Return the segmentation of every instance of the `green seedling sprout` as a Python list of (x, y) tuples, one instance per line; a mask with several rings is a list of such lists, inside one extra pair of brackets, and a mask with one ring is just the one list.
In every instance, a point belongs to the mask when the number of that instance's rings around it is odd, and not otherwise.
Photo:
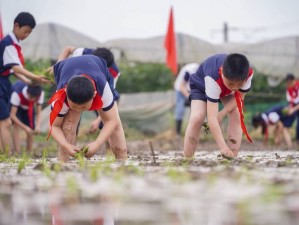
[(84, 158), (85, 155), (88, 151), (88, 147), (87, 146), (83, 146), (80, 150), (79, 152), (75, 153), (74, 158), (78, 159), (83, 158)]
[(87, 146), (83, 146), (80, 150), (79, 152), (75, 153), (74, 157), (77, 161), (78, 160), (81, 170), (82, 169), (84, 168), (85, 164), (84, 158), (86, 153), (88, 152), (88, 148)]
[(167, 170), (166, 174), (172, 181), (180, 183), (184, 183), (191, 180), (191, 177), (189, 173), (185, 171), (179, 171), (177, 167), (169, 167)]
[(66, 187), (69, 194), (73, 195), (77, 193), (79, 189), (78, 183), (77, 182), (75, 178), (76, 177), (71, 176), (67, 178), (66, 183)]
[(47, 80), (48, 80), (52, 83), (55, 83), (54, 74), (55, 73), (50, 73), (50, 71), (48, 70), (44, 70), (42, 73), (42, 75), (43, 73)]
[(90, 173), (90, 179), (92, 182), (96, 182), (98, 180), (99, 176), (98, 171), (98, 167), (96, 166), (94, 166), (89, 169)]
[(20, 160), (18, 164), (18, 168), (17, 171), (19, 175), (21, 172), (26, 166), (27, 165), (30, 163), (30, 159), (28, 157), (26, 153), (23, 153), (22, 159)]

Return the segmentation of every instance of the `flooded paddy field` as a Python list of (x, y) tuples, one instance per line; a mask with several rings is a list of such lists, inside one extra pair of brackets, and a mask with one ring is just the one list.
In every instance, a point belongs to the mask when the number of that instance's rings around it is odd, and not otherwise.
[(153, 152), (146, 143), (144, 149), (141, 144), (131, 150), (127, 162), (117, 162), (108, 155), (98, 155), (88, 160), (81, 158), (72, 160), (65, 164), (60, 164), (55, 156), (44, 155), (31, 157), (23, 156), (12, 158), (1, 156), (0, 171), (0, 225), (21, 224), (40, 225), (44, 224), (67, 225), (71, 224), (114, 225), (215, 225), (268, 224), (286, 225), (299, 224), (299, 152), (294, 150), (289, 151), (268, 149), (269, 150), (247, 149), (241, 151), (239, 157), (233, 160), (222, 159), (218, 151), (210, 149), (197, 151), (195, 156), (191, 161), (183, 158), (182, 151), (174, 150), (166, 150), (162, 147), (154, 144)]

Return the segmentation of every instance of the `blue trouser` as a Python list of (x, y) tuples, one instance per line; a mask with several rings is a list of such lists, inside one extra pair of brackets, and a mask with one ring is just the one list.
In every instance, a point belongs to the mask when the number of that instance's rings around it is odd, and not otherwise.
[(187, 99), (180, 91), (176, 91), (176, 97), (175, 114), (175, 119), (178, 120), (183, 120), (184, 115), (185, 111), (185, 102)]

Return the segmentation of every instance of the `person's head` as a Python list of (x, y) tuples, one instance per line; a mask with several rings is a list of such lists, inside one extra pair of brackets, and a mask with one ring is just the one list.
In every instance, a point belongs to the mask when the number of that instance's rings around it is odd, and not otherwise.
[(86, 77), (81, 75), (77, 75), (77, 76), (72, 77), (67, 84), (66, 91), (68, 103), (70, 108), (73, 110), (80, 112), (87, 110), (91, 107), (93, 100), (94, 96), (96, 95), (96, 91), (92, 82), (89, 78)]
[(226, 56), (222, 67), (222, 71), (223, 79), (225, 86), (229, 89), (233, 91), (235, 91), (241, 88), (245, 82), (249, 72), (249, 63), (247, 59), (244, 55), (236, 53), (234, 53)]
[(112, 52), (107, 48), (98, 48), (94, 50), (92, 54), (105, 60), (108, 68), (109, 67), (114, 63), (114, 57)]
[(265, 134), (266, 132), (266, 126), (267, 126), (264, 120), (261, 115), (262, 114), (258, 114), (254, 116), (253, 116), (252, 120), (252, 124), (254, 128), (258, 128), (260, 125), (262, 128), (262, 134)]
[(37, 101), (40, 96), (42, 92), (42, 87), (39, 85), (33, 83), (33, 84), (28, 85), (27, 92), (28, 96), (30, 101)]
[(26, 12), (22, 12), (18, 14), (14, 21), (14, 25), (13, 32), (17, 38), (17, 39), (22, 40), (26, 39), (30, 34), (36, 25), (35, 19), (34, 18), (30, 13)]
[(287, 88), (292, 87), (293, 86), (295, 81), (295, 76), (291, 73), (289, 73), (287, 74), (285, 79)]

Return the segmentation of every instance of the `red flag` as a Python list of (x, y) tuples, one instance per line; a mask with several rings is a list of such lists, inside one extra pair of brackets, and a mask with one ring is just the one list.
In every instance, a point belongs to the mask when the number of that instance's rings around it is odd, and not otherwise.
[(0, 15), (0, 40), (4, 37), (3, 32), (2, 22), (1, 13)]
[(167, 52), (166, 63), (167, 65), (175, 75), (177, 75), (178, 69), (177, 65), (176, 48), (176, 41), (174, 29), (173, 12), (173, 10), (171, 6), (169, 21), (167, 33), (164, 42), (164, 46)]

